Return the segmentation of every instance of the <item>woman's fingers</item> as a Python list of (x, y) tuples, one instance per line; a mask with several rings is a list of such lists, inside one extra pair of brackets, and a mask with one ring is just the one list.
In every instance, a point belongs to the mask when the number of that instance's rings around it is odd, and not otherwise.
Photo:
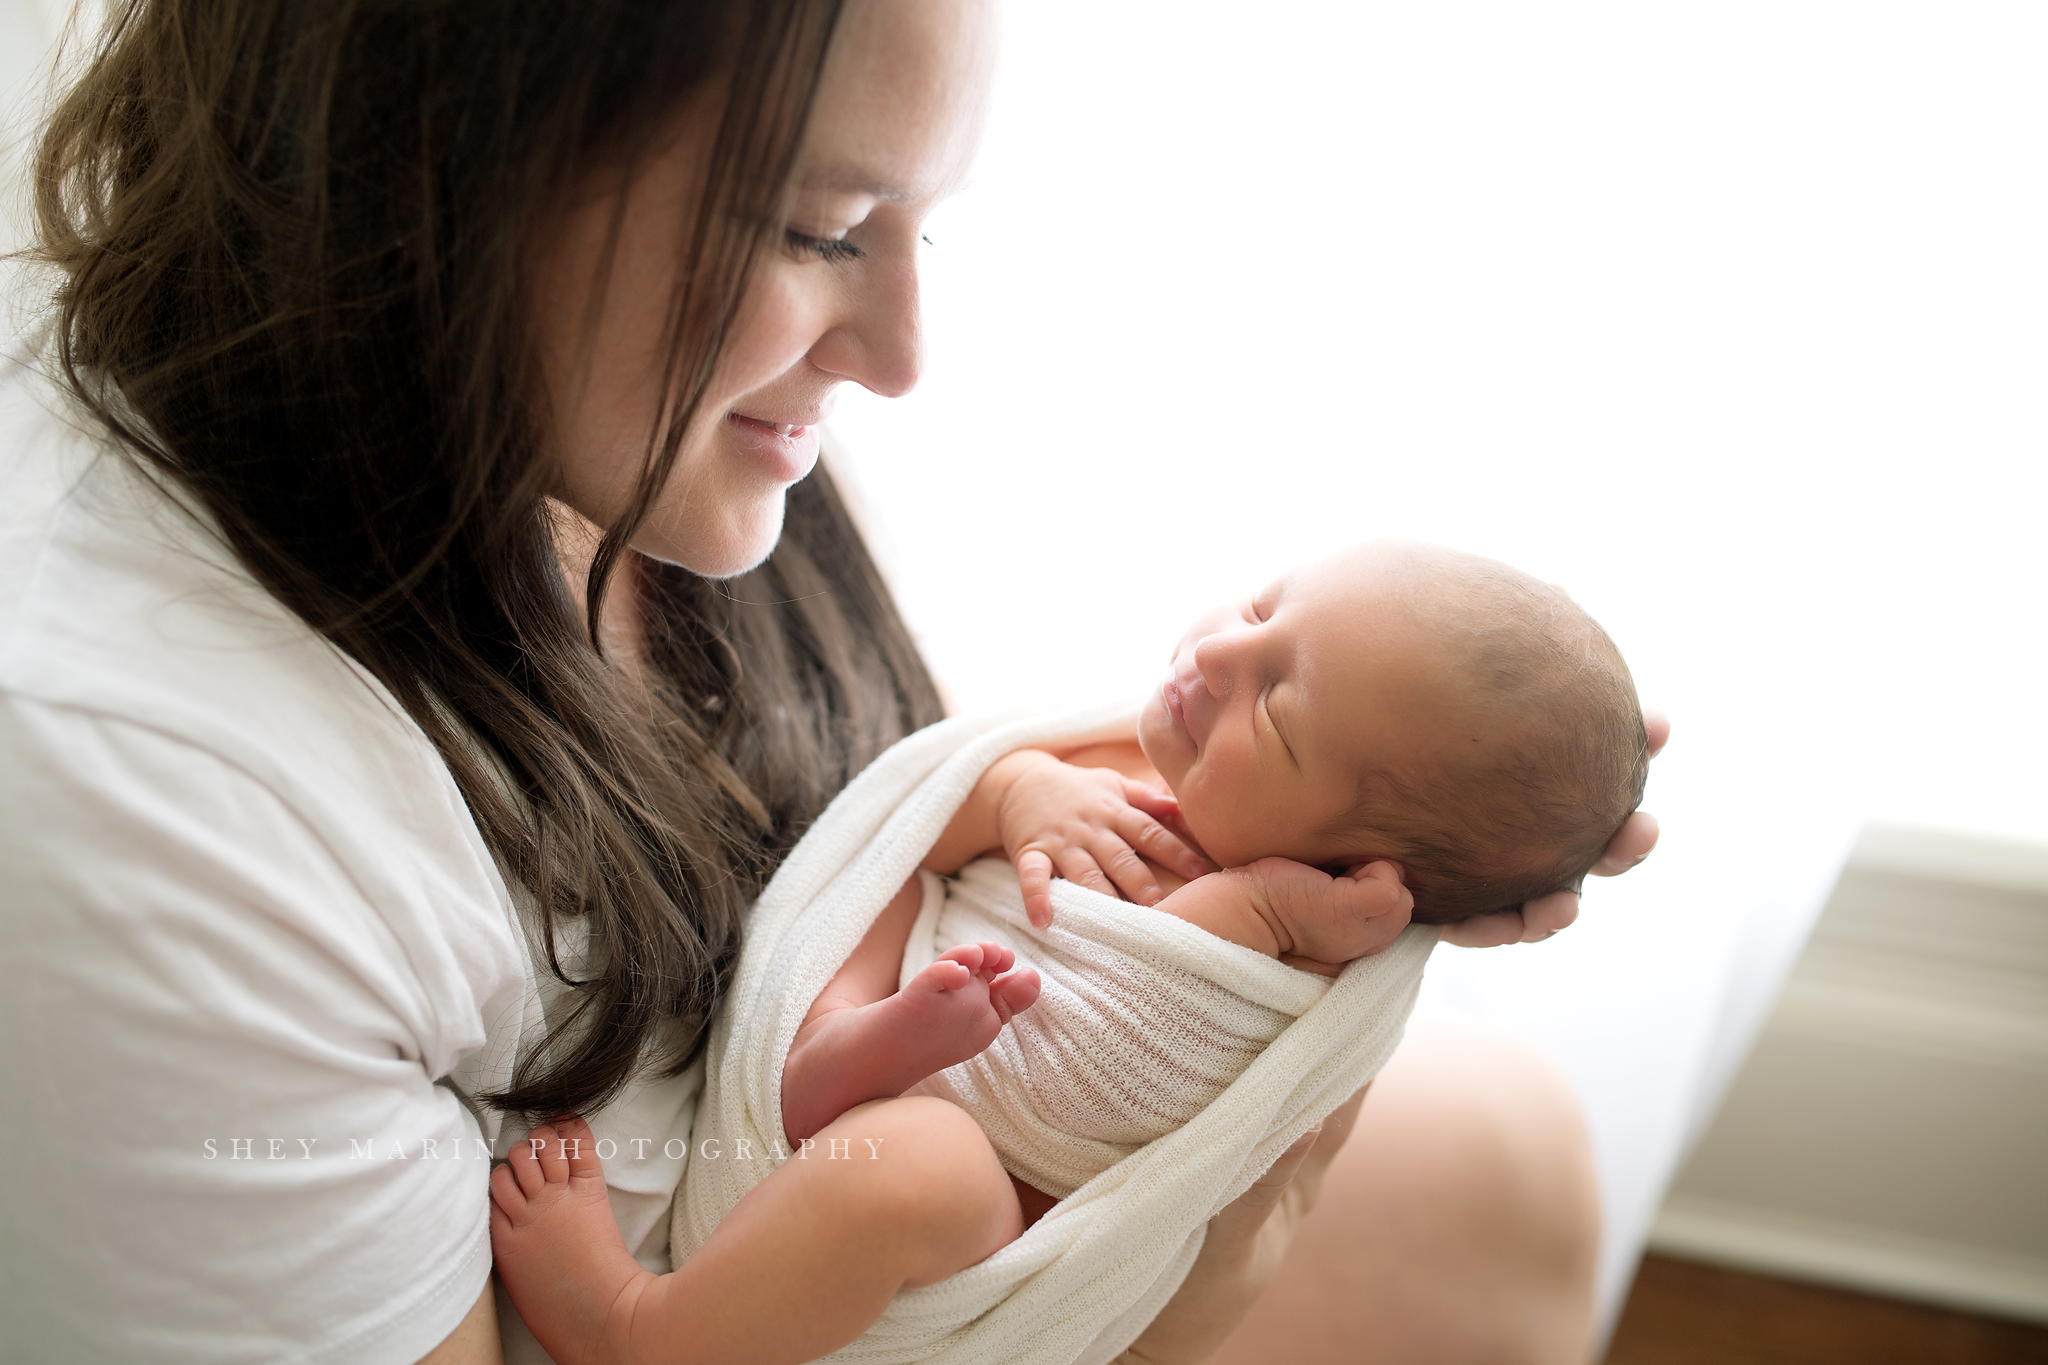
[(1461, 947), (1480, 948), (1499, 946), (1523, 941), (1525, 926), (1521, 910), (1517, 909), (1469, 918), (1444, 926), (1442, 941)]
[(1548, 938), (1575, 922), (1579, 909), (1579, 894), (1567, 889), (1531, 901), (1519, 908), (1471, 918), (1445, 925), (1442, 940), (1461, 947), (1483, 948), (1516, 943), (1535, 943)]
[(1592, 869), (1593, 875), (1612, 876), (1626, 872), (1644, 860), (1654, 848), (1659, 838), (1660, 828), (1654, 816), (1639, 810), (1631, 814), (1610, 842), (1601, 858)]
[(1553, 893), (1529, 902), (1522, 907), (1523, 933), (1521, 942), (1539, 942), (1568, 927), (1575, 922), (1579, 912), (1580, 898), (1577, 892), (1568, 890)]
[(1237, 1199), (1225, 1207), (1210, 1224), (1209, 1239), (1223, 1238), (1217, 1250), (1227, 1252), (1234, 1246), (1241, 1246), (1257, 1236), (1276, 1204), (1285, 1196), (1320, 1137), (1323, 1125), (1319, 1122), (1282, 1153), (1270, 1168)]
[(1319, 1120), (1283, 1152), (1265, 1174), (1255, 1181), (1252, 1188), (1280, 1191), (1290, 1185), (1320, 1138), (1324, 1124)]
[(1654, 757), (1668, 742), (1670, 731), (1670, 720), (1663, 712), (1644, 707), (1643, 718), (1649, 753)]

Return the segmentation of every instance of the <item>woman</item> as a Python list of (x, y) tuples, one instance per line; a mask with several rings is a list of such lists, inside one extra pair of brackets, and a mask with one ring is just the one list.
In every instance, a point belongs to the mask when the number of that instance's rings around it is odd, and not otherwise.
[[(636, 1255), (665, 1267), (665, 1216), (699, 1075), (691, 1069), (735, 954), (740, 914), (811, 818), (877, 751), (940, 714), (936, 693), (828, 477), (809, 473), (834, 387), (903, 393), (919, 370), (915, 258), (922, 216), (965, 172), (991, 61), (988, 13), (946, 0), (801, 0), (312, 6), (269, 0), (136, 0), (118, 18), (45, 134), (36, 188), (55, 302), (46, 328), (10, 362), (0, 416), (7, 503), (0, 535), (0, 815), (18, 985), (6, 994), (7, 1087), (35, 1134), (35, 1176), (6, 1208), (8, 1246), (41, 1248), (7, 1275), (9, 1337), (36, 1358), (495, 1360), (501, 1347), (487, 1277), (486, 1164), (536, 1116), (580, 1109), (620, 1144), (613, 1203)], [(1339, 1236), (1340, 1247), (1444, 1269), (1468, 1262), (1565, 1321), (1584, 1311), (1584, 1274), (1529, 1269), (1585, 1255), (1584, 1148), (1552, 1091), (1480, 1046), (1419, 1068), (1465, 1097), (1482, 1065), (1535, 1096), (1474, 1120), (1390, 1073), (1377, 1162), (1521, 1129), (1525, 1165), (1435, 1179), (1420, 1155), (1402, 1192), (1350, 1191), (1352, 1218), (1435, 1210), (1447, 1178), (1483, 1206), (1461, 1229)], [(1192, 1362), (1215, 1350), (1269, 1276), (1339, 1144), (1305, 1144), (1218, 1221), (1201, 1263), (1132, 1358)], [(1402, 1321), (1395, 1283), (1381, 1306), (1369, 1282), (1312, 1302), (1309, 1322)], [(1531, 935), (1569, 921), (1568, 905), (1532, 911)], [(1564, 1173), (1565, 1208), (1529, 1201)], [(1640, 825), (1614, 851), (1626, 863), (1648, 848)], [(1516, 915), (1475, 937), (1523, 937)]]

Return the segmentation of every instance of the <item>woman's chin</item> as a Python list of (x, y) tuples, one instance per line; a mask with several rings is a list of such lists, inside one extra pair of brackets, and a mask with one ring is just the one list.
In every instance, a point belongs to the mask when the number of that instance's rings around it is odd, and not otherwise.
[(634, 550), (708, 578), (719, 579), (735, 577), (756, 568), (767, 559), (780, 539), (785, 503), (780, 490), (772, 497), (772, 505), (755, 508), (752, 516), (732, 519), (714, 526), (700, 522), (669, 527), (645, 525), (633, 540)]

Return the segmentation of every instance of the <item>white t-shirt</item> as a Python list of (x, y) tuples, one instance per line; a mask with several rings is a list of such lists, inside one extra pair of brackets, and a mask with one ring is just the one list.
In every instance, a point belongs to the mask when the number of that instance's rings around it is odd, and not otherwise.
[[(381, 686), (264, 592), (215, 538), (91, 429), (31, 360), (0, 360), (0, 993), (0, 1093), (10, 1103), (12, 1174), (0, 1210), (0, 1356), (20, 1360), (411, 1363), (440, 1343), (475, 1301), (490, 1266), (487, 1181), (491, 1154), (521, 1135), (461, 1096), (499, 1082), (541, 1029), (554, 984), (537, 980), (512, 901), (443, 762)], [(606, 1166), (628, 1245), (654, 1270), (666, 1269), (667, 1206), (681, 1168), (698, 1081), (697, 1073), (634, 1089), (591, 1122), (617, 1145)], [(511, 1322), (512, 1358), (541, 1358)]]

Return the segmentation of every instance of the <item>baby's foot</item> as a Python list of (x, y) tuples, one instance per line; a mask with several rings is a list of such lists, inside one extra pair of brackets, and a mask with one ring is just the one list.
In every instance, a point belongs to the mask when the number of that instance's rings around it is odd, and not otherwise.
[(924, 1077), (980, 1054), (1013, 1016), (1035, 1002), (1040, 992), (1039, 974), (1029, 966), (1012, 971), (1014, 951), (997, 943), (980, 943), (950, 948), (894, 995), (868, 1005), (835, 1010), (808, 1023), (786, 1059), (783, 1088), (785, 1130), (793, 1141), (809, 1137), (856, 1104), (899, 1095)]
[(565, 1364), (600, 1355), (607, 1338), (622, 1341), (639, 1294), (655, 1277), (632, 1261), (607, 1200), (606, 1185), (590, 1129), (579, 1117), (536, 1127), (491, 1174), (491, 1227), (495, 1270), (526, 1324), (552, 1359)]

